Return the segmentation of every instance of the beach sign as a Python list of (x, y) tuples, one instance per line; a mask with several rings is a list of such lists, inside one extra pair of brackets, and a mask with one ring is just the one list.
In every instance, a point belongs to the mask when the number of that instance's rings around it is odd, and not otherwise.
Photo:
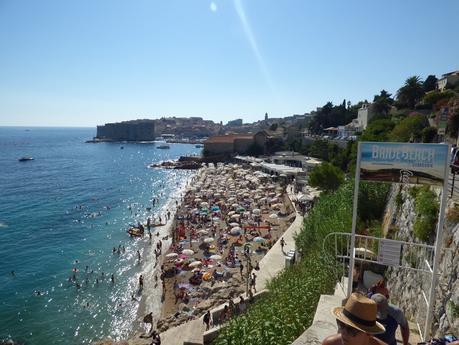
[(360, 142), (360, 179), (369, 181), (399, 183), (410, 184), (418, 184), (437, 185), (442, 186), (447, 174), (448, 145), (444, 144), (393, 143), (383, 142)]

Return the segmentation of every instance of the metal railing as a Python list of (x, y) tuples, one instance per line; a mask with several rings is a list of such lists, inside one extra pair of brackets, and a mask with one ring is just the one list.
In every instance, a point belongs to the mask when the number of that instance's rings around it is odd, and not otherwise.
[(336, 269), (337, 280), (345, 295), (347, 290), (344, 284), (345, 280), (341, 277), (347, 273), (348, 278), (350, 274), (348, 266), (352, 255), (357, 262), (364, 262), (404, 269), (415, 271), (425, 277), (423, 286), (420, 286), (421, 292), (419, 296), (418, 311), (414, 317), (418, 327), (421, 337), (425, 334), (424, 330), (427, 312), (429, 309), (429, 292), (433, 274), (433, 267), (435, 250), (435, 246), (418, 243), (413, 243), (402, 241), (387, 239), (355, 234), (355, 246), (353, 254), (351, 248), (351, 233), (334, 232), (327, 235), (323, 241), (323, 252), (325, 256), (332, 257), (342, 265), (342, 269)]

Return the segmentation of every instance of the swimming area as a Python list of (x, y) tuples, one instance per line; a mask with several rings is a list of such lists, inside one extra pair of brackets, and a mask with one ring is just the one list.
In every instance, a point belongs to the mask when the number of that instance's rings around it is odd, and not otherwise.
[[(30, 344), (87, 344), (106, 337), (117, 339), (128, 337), (138, 314), (140, 296), (137, 290), (139, 273), (152, 271), (148, 239), (131, 239), (126, 232), (129, 226), (145, 219), (150, 215), (165, 215), (171, 198), (179, 196), (192, 172), (179, 170), (148, 169), (147, 164), (201, 152), (194, 145), (170, 144), (170, 150), (156, 149), (157, 144), (113, 143), (90, 144), (83, 142), (95, 135), (95, 128), (34, 128), (0, 127), (0, 339), (9, 338)], [(125, 251), (114, 255), (111, 249), (125, 246)], [(35, 157), (33, 161), (19, 162), (19, 158), (25, 156)], [(74, 274), (79, 285), (69, 280)], [(141, 255), (140, 263), (137, 258), (137, 250)], [(113, 285), (110, 278), (112, 274), (115, 280)], [(158, 200), (153, 207), (152, 199)]]

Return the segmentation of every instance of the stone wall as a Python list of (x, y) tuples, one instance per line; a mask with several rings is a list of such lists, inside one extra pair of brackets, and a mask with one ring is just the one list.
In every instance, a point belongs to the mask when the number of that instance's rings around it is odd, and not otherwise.
[[(441, 257), (439, 268), (439, 282), (436, 289), (436, 295), (432, 328), (435, 336), (442, 336), (446, 334), (451, 334), (459, 335), (459, 282), (458, 278), (459, 266), (459, 224), (447, 216), (445, 222), (443, 233), (442, 249), (440, 253)], [(389, 268), (386, 273), (387, 283), (391, 296), (391, 302), (399, 306), (405, 311), (407, 318), (414, 322), (418, 321), (424, 327), (423, 323), (427, 309), (425, 300), (422, 291), (429, 297), (431, 279), (429, 274), (414, 271), (406, 269)], [(409, 186), (393, 185), (389, 202), (387, 204), (383, 230), (388, 237), (405, 241), (411, 241), (420, 242), (413, 236), (413, 225), (416, 217), (414, 205), (414, 200), (409, 196)], [(449, 198), (446, 214), (451, 213), (456, 203)]]

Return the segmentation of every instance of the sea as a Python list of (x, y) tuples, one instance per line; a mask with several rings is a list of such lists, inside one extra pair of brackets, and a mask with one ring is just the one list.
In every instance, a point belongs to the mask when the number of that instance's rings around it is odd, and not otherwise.
[[(148, 236), (140, 239), (128, 237), (127, 231), (130, 226), (146, 221), (147, 217), (165, 218), (168, 209), (172, 211), (194, 171), (155, 169), (149, 168), (147, 164), (200, 153), (201, 149), (185, 144), (170, 144), (170, 149), (157, 149), (158, 143), (84, 143), (95, 135), (95, 128), (72, 128), (0, 127), (0, 339), (12, 339), (20, 343), (33, 345), (56, 344), (89, 344), (97, 340), (108, 338), (119, 340), (130, 336), (138, 323), (140, 307), (157, 312), (160, 306), (160, 290), (153, 285), (154, 266), (155, 261), (153, 251), (158, 240), (167, 235), (167, 230), (155, 227), (152, 244)], [(151, 298), (141, 300), (141, 292), (138, 288), (138, 276), (147, 273), (145, 281)], [(35, 160), (21, 162), (17, 159), (28, 155)]]

